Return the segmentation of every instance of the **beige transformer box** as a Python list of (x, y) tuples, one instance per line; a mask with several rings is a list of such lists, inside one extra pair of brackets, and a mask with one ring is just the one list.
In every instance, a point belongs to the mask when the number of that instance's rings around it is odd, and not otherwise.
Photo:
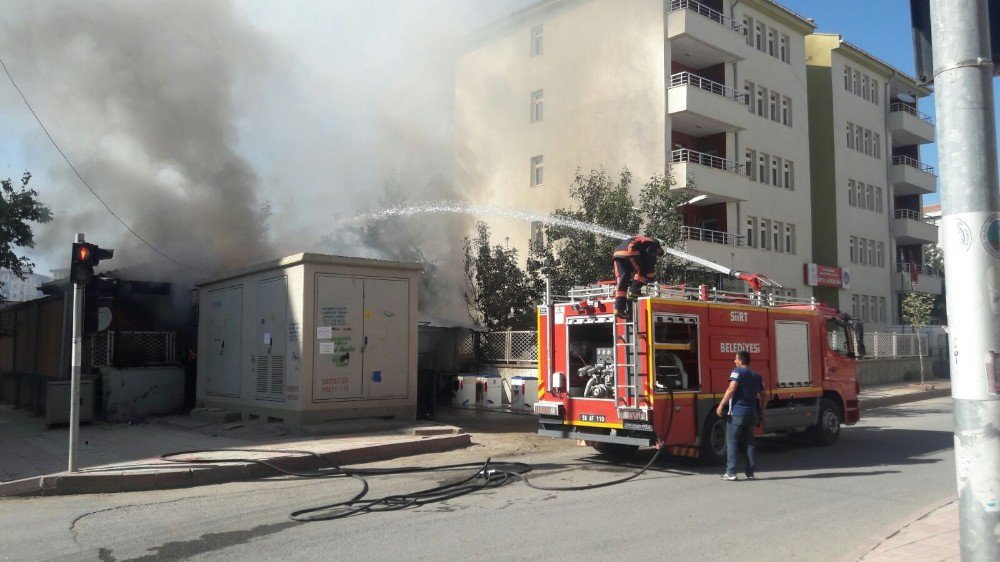
[(243, 419), (259, 418), (280, 421), (292, 427), (338, 419), (384, 417), (415, 419), (417, 398), (417, 305), (420, 264), (303, 253), (234, 271), (198, 283), (199, 311), (197, 398), (198, 406), (222, 408), (240, 414)]

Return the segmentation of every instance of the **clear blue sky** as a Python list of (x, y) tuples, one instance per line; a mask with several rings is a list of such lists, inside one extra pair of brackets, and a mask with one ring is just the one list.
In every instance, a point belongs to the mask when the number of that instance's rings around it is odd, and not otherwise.
[[(912, 76), (914, 72), (913, 48), (910, 21), (909, 3), (905, 0), (777, 0), (783, 5), (805, 17), (814, 19), (819, 32), (841, 34), (846, 40), (880, 58)], [(921, 160), (938, 169), (936, 145), (921, 146)], [(935, 117), (934, 96), (920, 100), (920, 111)], [(936, 193), (924, 198), (924, 204), (937, 203), (940, 196)], [(1000, 114), (995, 100), (994, 112)], [(994, 89), (998, 81), (994, 79)]]

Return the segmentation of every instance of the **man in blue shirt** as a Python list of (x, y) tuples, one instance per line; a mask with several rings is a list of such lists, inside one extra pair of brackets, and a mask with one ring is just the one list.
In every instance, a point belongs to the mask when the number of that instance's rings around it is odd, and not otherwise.
[(727, 469), (722, 480), (736, 481), (737, 447), (741, 445), (745, 455), (745, 474), (748, 480), (755, 480), (755, 457), (754, 428), (759, 420), (763, 422), (763, 399), (761, 395), (764, 391), (762, 379), (759, 374), (749, 369), (751, 360), (748, 351), (742, 350), (737, 352), (734, 362), (735, 366), (730, 375), (730, 383), (716, 411), (720, 418), (723, 414), (723, 408), (728, 402), (729, 416), (727, 427)]

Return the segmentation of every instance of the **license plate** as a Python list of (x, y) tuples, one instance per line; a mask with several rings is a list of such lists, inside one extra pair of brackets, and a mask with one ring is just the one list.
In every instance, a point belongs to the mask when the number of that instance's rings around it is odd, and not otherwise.
[(584, 414), (580, 414), (579, 420), (585, 422), (592, 422), (603, 423), (607, 420), (604, 415)]

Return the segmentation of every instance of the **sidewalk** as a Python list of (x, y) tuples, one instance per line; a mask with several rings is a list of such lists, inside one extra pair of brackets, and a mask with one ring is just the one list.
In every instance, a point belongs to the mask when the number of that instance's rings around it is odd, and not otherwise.
[[(213, 465), (165, 463), (158, 455), (176, 451), (237, 448), (308, 451), (321, 455), (333, 464), (352, 464), (448, 450), (471, 445), (471, 435), (458, 427), (426, 422), (390, 422), (366, 420), (336, 422), (318, 430), (338, 434), (290, 436), (281, 425), (262, 423), (205, 423), (187, 416), (173, 416), (132, 424), (97, 423), (81, 426), (80, 466), (87, 467), (75, 473), (66, 473), (67, 428), (46, 428), (44, 419), (0, 403), (0, 496), (105, 493), (195, 486), (269, 476), (276, 472), (255, 462), (230, 462)], [(957, 500), (943, 506), (933, 506), (903, 521), (867, 545), (860, 547), (855, 559), (868, 561), (959, 560)], [(941, 397), (950, 395), (950, 382), (934, 380), (925, 385), (899, 384), (862, 389), (860, 397), (862, 410)], [(516, 430), (534, 427), (527, 415), (506, 415), (494, 410), (490, 416), (477, 416), (472, 412), (452, 417), (471, 431), (490, 431), (486, 426), (507, 425)], [(307, 470), (326, 466), (315, 457), (277, 453), (240, 453), (242, 458), (258, 458), (290, 470)], [(218, 458), (223, 453), (205, 453), (197, 458)]]

